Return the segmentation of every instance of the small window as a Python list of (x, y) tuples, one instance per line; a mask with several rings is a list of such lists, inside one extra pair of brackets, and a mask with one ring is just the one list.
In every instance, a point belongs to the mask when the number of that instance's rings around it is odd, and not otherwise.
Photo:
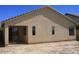
[(69, 35), (74, 35), (74, 27), (69, 27)]
[(36, 27), (34, 25), (32, 28), (32, 35), (36, 35)]
[(55, 33), (55, 28), (56, 27), (52, 26), (52, 35), (56, 34)]

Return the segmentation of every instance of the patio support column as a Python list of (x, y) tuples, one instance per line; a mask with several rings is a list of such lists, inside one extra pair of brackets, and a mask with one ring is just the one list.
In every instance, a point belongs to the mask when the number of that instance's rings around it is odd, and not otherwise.
[(8, 26), (6, 27), (4, 27), (4, 45), (7, 46), (8, 46), (9, 42), (9, 31)]

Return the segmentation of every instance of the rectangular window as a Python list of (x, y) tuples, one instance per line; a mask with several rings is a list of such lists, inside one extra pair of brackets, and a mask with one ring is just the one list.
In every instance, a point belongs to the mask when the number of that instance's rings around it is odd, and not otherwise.
[(69, 35), (74, 35), (74, 27), (69, 27)]
[(32, 28), (32, 35), (36, 35), (36, 27), (34, 25)]
[(55, 33), (55, 28), (56, 27), (52, 26), (52, 35), (56, 34)]

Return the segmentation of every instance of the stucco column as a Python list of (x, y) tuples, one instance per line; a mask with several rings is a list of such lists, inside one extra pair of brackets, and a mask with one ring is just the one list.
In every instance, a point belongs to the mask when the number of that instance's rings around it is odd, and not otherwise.
[(4, 45), (7, 46), (8, 46), (9, 42), (9, 31), (8, 26), (4, 28)]

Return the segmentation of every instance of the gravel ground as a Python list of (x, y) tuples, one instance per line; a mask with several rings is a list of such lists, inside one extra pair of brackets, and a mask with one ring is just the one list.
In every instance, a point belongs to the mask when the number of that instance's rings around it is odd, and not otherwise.
[(10, 45), (7, 47), (0, 47), (0, 54), (78, 54), (79, 52), (79, 42), (77, 41), (65, 41), (61, 42), (56, 42), (48, 43), (34, 44), (25, 45), (21, 44)]

